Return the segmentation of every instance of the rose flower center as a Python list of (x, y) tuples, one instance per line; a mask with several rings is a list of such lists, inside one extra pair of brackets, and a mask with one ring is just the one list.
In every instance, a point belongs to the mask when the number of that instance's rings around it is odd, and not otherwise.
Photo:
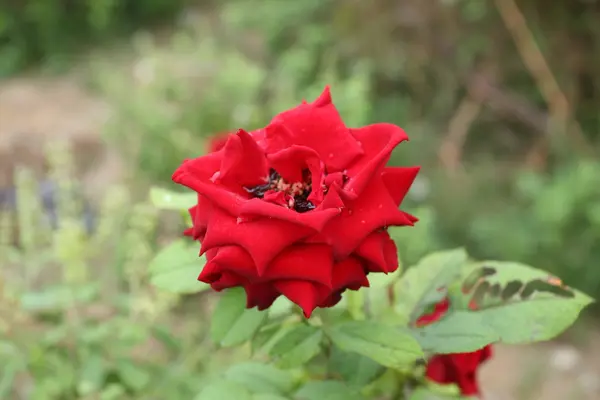
[(276, 193), (284, 193), (287, 207), (301, 213), (307, 212), (315, 208), (314, 204), (307, 199), (310, 194), (312, 189), (312, 182), (310, 170), (306, 169), (302, 171), (302, 182), (297, 182), (291, 183), (282, 178), (274, 169), (271, 169), (266, 183), (250, 188), (244, 189), (255, 198), (264, 199), (267, 192)]

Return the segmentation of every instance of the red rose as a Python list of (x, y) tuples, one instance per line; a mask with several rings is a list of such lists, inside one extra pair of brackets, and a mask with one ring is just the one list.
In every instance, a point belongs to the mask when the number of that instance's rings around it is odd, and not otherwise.
[(225, 145), (228, 139), (228, 134), (224, 133), (221, 133), (209, 138), (208, 143), (208, 153), (211, 153), (216, 152), (222, 149)]
[[(435, 382), (442, 384), (454, 384), (458, 385), (463, 395), (468, 396), (474, 396), (479, 395), (479, 389), (476, 374), (480, 364), (491, 358), (493, 348), (489, 345), (482, 349), (468, 353), (460, 353), (439, 355), (435, 355), (428, 361), (426, 374), (428, 378)], [(423, 326), (436, 322), (447, 312), (450, 302), (446, 299), (436, 305), (432, 313), (421, 316), (417, 322), (417, 326)]]
[(397, 269), (397, 250), (387, 231), (388, 226), (413, 225), (418, 219), (398, 209), (420, 168), (385, 167), (391, 152), (401, 142), (408, 139), (404, 131), (395, 125), (382, 123), (354, 129), (346, 127), (331, 100), (330, 92), (327, 88), (313, 104), (305, 103), (278, 115), (264, 128), (250, 133), (243, 130), (231, 135), (221, 150), (183, 163), (174, 173), (173, 180), (198, 192), (198, 204), (189, 210), (194, 224), (186, 233), (201, 242), (201, 254), (206, 253), (207, 262), (198, 279), (211, 285), (214, 290), (243, 286), (247, 294), (247, 307), (268, 308), (278, 296), (283, 295), (302, 308), (307, 318), (316, 307), (330, 307), (337, 303), (346, 289), (356, 290), (369, 284), (367, 274), (377, 272), (388, 273)]

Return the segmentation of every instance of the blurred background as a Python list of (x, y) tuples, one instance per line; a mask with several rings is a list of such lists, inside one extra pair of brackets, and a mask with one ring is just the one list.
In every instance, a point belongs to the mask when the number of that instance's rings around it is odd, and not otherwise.
[[(177, 237), (182, 228), (179, 216), (157, 212), (147, 198), (150, 185), (178, 190), (169, 178), (182, 159), (203, 153), (210, 135), (242, 127), (252, 129), (265, 125), (275, 113), (317, 96), (327, 83), (348, 126), (359, 126), (382, 121), (400, 124), (412, 138), (393, 155), (393, 164), (424, 166), (404, 206), (421, 220), (415, 228), (405, 230), (400, 252), (406, 268), (429, 251), (463, 245), (476, 258), (521, 261), (559, 275), (568, 284), (600, 299), (600, 14), (599, 0), (306, 0), (302, 1), (196, 0), (0, 0), (0, 243), (0, 399), (193, 399), (206, 375), (228, 360), (228, 352), (215, 357), (207, 336), (207, 305), (196, 297), (179, 297), (155, 290), (148, 282), (147, 265), (161, 246)], [(577, 326), (555, 342), (526, 347), (497, 347), (495, 358), (482, 370), (482, 384), (488, 400), (600, 400), (600, 310), (591, 308)]]

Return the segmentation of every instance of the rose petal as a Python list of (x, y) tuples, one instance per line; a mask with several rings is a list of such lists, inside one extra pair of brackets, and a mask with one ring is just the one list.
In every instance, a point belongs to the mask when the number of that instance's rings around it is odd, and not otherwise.
[(344, 174), (341, 172), (336, 172), (328, 174), (325, 178), (324, 177), (323, 184), (327, 187), (329, 187), (333, 185), (336, 185), (341, 188), (343, 186), (344, 182)]
[(246, 131), (239, 129), (236, 135), (231, 135), (223, 150), (222, 163), (220, 169), (219, 182), (231, 189), (235, 190), (245, 187), (253, 187), (264, 183), (265, 179), (268, 175), (268, 167), (266, 158), (263, 152), (250, 135)]
[(335, 264), (333, 268), (333, 290), (340, 290), (350, 288), (357, 291), (361, 287), (369, 287), (369, 283), (361, 262), (357, 259), (353, 257), (349, 257), (344, 260)]
[(352, 130), (354, 136), (362, 145), (364, 153), (359, 159), (346, 170), (350, 178), (344, 189), (352, 196), (356, 196), (363, 192), (373, 177), (381, 172), (389, 159), (392, 152), (397, 145), (403, 141), (408, 140), (406, 133), (399, 127), (395, 125), (387, 123), (379, 123)]
[(238, 275), (231, 272), (224, 272), (219, 275), (219, 278), (215, 280), (210, 283), (212, 289), (216, 291), (221, 291), (224, 289), (235, 287), (242, 286), (247, 283), (246, 280)]
[[(209, 177), (197, 174), (190, 167), (188, 162), (181, 165), (174, 173), (172, 179), (174, 182), (187, 187), (206, 197), (212, 204), (218, 204), (229, 213), (233, 215), (239, 215), (240, 210), (246, 199), (239, 194), (234, 193), (228, 190), (224, 187), (211, 182)], [(220, 152), (213, 154), (222, 154)]]
[(331, 246), (321, 244), (307, 245), (296, 244), (282, 251), (268, 266), (264, 274), (264, 279), (275, 281), (282, 280), (299, 280), (310, 281), (331, 288), (334, 277), (332, 277), (333, 267), (333, 260)]
[(357, 290), (361, 287), (369, 287), (369, 282), (361, 262), (357, 259), (353, 257), (349, 257), (341, 262), (335, 264), (333, 270), (333, 290), (328, 297), (323, 300), (318, 306), (325, 308), (335, 306), (342, 298), (342, 294), (346, 289)]
[(247, 297), (247, 302), (246, 307), (249, 308), (256, 307), (260, 310), (264, 310), (271, 306), (274, 301), (281, 295), (270, 283), (258, 283), (256, 284), (249, 284), (244, 287)]
[(266, 150), (266, 133), (265, 128), (261, 128), (254, 131), (250, 132), (250, 135), (257, 144), (264, 150)]
[(406, 218), (412, 222), (412, 225), (420, 220), (416, 217), (403, 211), (401, 211), (405, 216)]
[(431, 313), (423, 315), (416, 321), (416, 326), (424, 326), (434, 322), (442, 318), (444, 314), (448, 311), (449, 307), (449, 299), (445, 299), (440, 302), (436, 304), (434, 309)]
[(452, 354), (451, 361), (455, 369), (461, 374), (467, 374), (476, 371), (481, 362), (482, 356), (482, 350), (477, 350), (477, 351), (465, 353), (458, 353)]
[(303, 171), (307, 169), (311, 172), (311, 176), (312, 190), (310, 194), (310, 199), (315, 205), (320, 204), (323, 198), (323, 190), (321, 186), (324, 173), (324, 166), (316, 152), (312, 148), (295, 145), (268, 156), (271, 167), (275, 169), (288, 183), (303, 182)]
[(282, 135), (280, 130), (265, 129), (267, 153), (275, 153), (293, 145), (298, 145), (310, 147), (318, 153), (320, 158), (326, 165), (328, 172), (334, 172), (343, 170), (357, 157), (363, 153), (360, 144), (352, 135), (342, 120), (337, 110), (331, 101), (330, 88), (326, 87), (320, 97), (311, 104), (302, 104), (290, 110), (278, 114), (271, 122), (270, 126), (275, 124), (284, 125), (289, 133), (288, 135)]
[(371, 181), (360, 197), (353, 201), (345, 201), (346, 208), (339, 217), (335, 218), (335, 223), (328, 224), (323, 231), (331, 240), (334, 251), (334, 257), (339, 260), (346, 257), (372, 232), (383, 227), (392, 226), (413, 225), (404, 213), (400, 212), (388, 193), (380, 177)]
[(258, 276), (254, 262), (247, 252), (239, 246), (232, 245), (230, 246), (223, 246), (218, 248), (215, 255), (205, 265), (198, 279), (203, 282), (210, 283), (218, 279), (218, 275), (226, 272), (234, 274), (243, 278), (249, 282), (255, 282)]
[(207, 155), (193, 159), (184, 160), (180, 166), (176, 170), (173, 175), (173, 179), (176, 183), (180, 183), (175, 180), (175, 177), (183, 174), (185, 175), (189, 174), (193, 176), (198, 180), (209, 180), (214, 174), (218, 172), (221, 166), (222, 158), (222, 153), (212, 153)]
[[(236, 245), (244, 249), (255, 263), (258, 277), (263, 274), (269, 262), (284, 249), (296, 242), (312, 234), (312, 230), (302, 226), (295, 225), (281, 219), (269, 218), (256, 219), (248, 222), (238, 223), (235, 217), (231, 216), (219, 207), (211, 205), (208, 224), (202, 246), (202, 253), (212, 248), (230, 245)], [(281, 207), (270, 204), (274, 207), (285, 210)]]
[(356, 250), (354, 253), (364, 259), (370, 272), (378, 272), (387, 273), (395, 271), (398, 267), (398, 262), (397, 249), (394, 242), (386, 231), (376, 231), (369, 234)]
[(458, 379), (452, 368), (451, 364), (449, 359), (443, 355), (435, 355), (429, 360), (427, 364), (426, 375), (429, 379), (440, 384), (446, 384), (457, 383)]
[(326, 287), (307, 281), (278, 281), (273, 283), (274, 287), (283, 295), (291, 301), (301, 307), (306, 318), (309, 318), (319, 302), (330, 292)]
[(210, 208), (210, 204), (202, 195), (198, 195), (197, 205), (193, 207), (188, 210), (191, 218), (193, 226), (190, 231), (190, 236), (192, 236), (194, 240), (202, 240), (205, 234), (209, 216), (208, 211)]
[(382, 177), (384, 183), (396, 205), (399, 206), (409, 190), (415, 179), (421, 167), (388, 167), (383, 170)]
[(263, 201), (275, 204), (281, 206), (288, 206), (288, 197), (290, 198), (292, 197), (288, 195), (287, 196), (285, 192), (277, 192), (273, 190), (269, 190), (264, 194), (263, 199)]
[(318, 231), (322, 230), (324, 225), (341, 212), (338, 208), (317, 209), (304, 213), (299, 213), (293, 210), (265, 202), (259, 199), (251, 199), (243, 204), (240, 211), (239, 216), (253, 219), (257, 216), (279, 220), (295, 224)]

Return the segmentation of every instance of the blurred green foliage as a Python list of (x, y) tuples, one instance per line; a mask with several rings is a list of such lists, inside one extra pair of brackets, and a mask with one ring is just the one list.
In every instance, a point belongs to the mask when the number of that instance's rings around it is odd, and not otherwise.
[(149, 24), (171, 20), (186, 4), (186, 0), (83, 0), (79, 1), (61, 0), (33, 0), (17, 1), (5, 0), (0, 3), (0, 77), (13, 73), (35, 61), (45, 59), (48, 64), (55, 66), (63, 65), (83, 43), (105, 41), (136, 29), (142, 24)]
[[(598, 84), (600, 33), (598, 2), (518, 0), (531, 34), (542, 51), (582, 130), (591, 158), (573, 145), (569, 134), (549, 123), (553, 116), (531, 72), (527, 69), (510, 33), (491, 0), (432, 0), (351, 2), (338, 0), (293, 2), (228, 0), (213, 9), (187, 13), (169, 37), (138, 31), (142, 22), (175, 15), (184, 0), (102, 1), (30, 0), (0, 3), (0, 76), (20, 69), (30, 61), (43, 58), (52, 63), (63, 61), (83, 38), (96, 42), (138, 30), (123, 54), (100, 55), (90, 60), (90, 86), (109, 101), (116, 112), (105, 131), (106, 140), (128, 160), (132, 178), (125, 187), (108, 188), (94, 236), (83, 233), (75, 206), (64, 205), (61, 228), (50, 233), (39, 220), (39, 206), (26, 170), (19, 175), (19, 202), (16, 215), (3, 214), (0, 280), (5, 284), (0, 296), (0, 336), (20, 340), (0, 341), (0, 398), (10, 398), (16, 389), (21, 398), (42, 399), (75, 398), (190, 398), (203, 383), (197, 378), (207, 367), (210, 351), (202, 301), (189, 309), (148, 285), (147, 264), (156, 250), (164, 225), (148, 203), (132, 201), (151, 183), (178, 190), (169, 180), (181, 160), (202, 154), (209, 136), (239, 128), (254, 129), (266, 124), (273, 115), (306, 99), (312, 100), (330, 83), (334, 101), (350, 127), (385, 121), (401, 125), (412, 139), (393, 155), (392, 164), (424, 166), (403, 207), (421, 219), (414, 228), (393, 229), (404, 265), (410, 266), (431, 250), (465, 245), (474, 258), (520, 261), (545, 269), (596, 298), (600, 295), (600, 165), (598, 155), (600, 88)], [(463, 101), (470, 94), (482, 108), (469, 123), (457, 171), (449, 171), (438, 155)], [(56, 172), (66, 194), (76, 182)], [(199, 316), (179, 319), (180, 311)], [(19, 246), (9, 240), (17, 230)]]
[[(86, 233), (79, 198), (76, 194), (72, 163), (64, 146), (56, 146), (48, 151), (52, 165), (50, 174), (59, 187), (56, 205), (59, 226), (52, 231), (36, 192), (36, 182), (30, 170), (19, 168), (15, 178), (18, 196), (17, 213), (4, 208), (1, 214), (0, 285), (0, 399), (25, 398), (35, 400), (62, 399), (190, 399), (202, 389), (203, 383), (199, 376), (210, 370), (212, 361), (207, 355), (211, 348), (208, 327), (197, 319), (181, 319), (178, 297), (155, 289), (150, 283), (148, 264), (153, 258), (157, 248), (159, 215), (157, 210), (149, 201), (135, 202), (126, 187), (116, 186), (109, 189), (101, 205), (93, 233)], [(200, 309), (196, 298), (193, 309), (201, 313), (207, 303), (202, 299)]]

